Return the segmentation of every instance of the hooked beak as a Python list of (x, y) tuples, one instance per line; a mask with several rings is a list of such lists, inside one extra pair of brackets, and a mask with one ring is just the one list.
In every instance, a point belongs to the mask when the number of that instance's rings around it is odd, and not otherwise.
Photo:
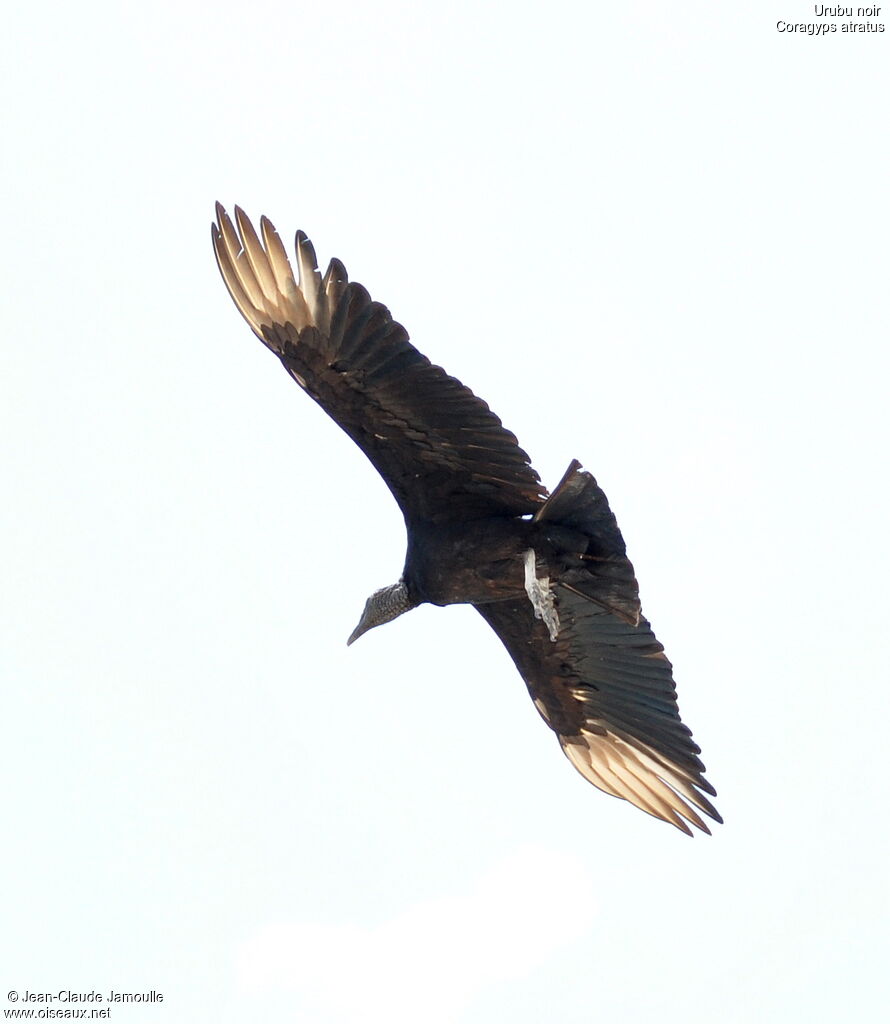
[(377, 623), (370, 621), (372, 617), (366, 604), (365, 609), (358, 624), (349, 637), (347, 641), (347, 646), (351, 646), (353, 642), (374, 626)]
[(347, 646), (349, 646), (362, 635), (366, 631), (367, 627), (364, 627), (362, 622), (360, 622), (353, 631), (347, 640)]

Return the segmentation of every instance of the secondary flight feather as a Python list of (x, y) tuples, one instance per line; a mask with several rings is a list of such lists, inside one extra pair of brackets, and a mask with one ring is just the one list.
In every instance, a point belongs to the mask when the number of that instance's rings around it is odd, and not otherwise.
[(407, 557), (399, 581), (372, 594), (349, 641), (423, 603), (472, 603), (500, 638), (515, 663), (543, 720), (554, 731), (570, 762), (590, 783), (691, 834), (690, 824), (708, 833), (702, 815), (722, 821), (706, 795), (714, 795), (690, 731), (680, 720), (671, 666), (641, 611), (636, 578), (608, 500), (591, 475), (574, 459), (557, 487), (549, 495), (514, 436), (480, 398), (421, 354), (410, 342), (406, 330), (333, 259), (322, 276), (311, 244), (303, 231), (296, 234), (296, 276), (275, 227), (263, 216), (259, 233), (237, 206), (234, 223), (217, 203), (217, 223), (212, 226), (213, 246), (221, 274), (234, 302), (258, 338), (278, 357), (289, 374), (361, 448), (390, 488), (404, 516), (408, 535)]

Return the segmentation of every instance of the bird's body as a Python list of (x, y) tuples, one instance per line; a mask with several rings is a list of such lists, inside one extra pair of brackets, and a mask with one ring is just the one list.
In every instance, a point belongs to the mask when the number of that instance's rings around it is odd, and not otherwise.
[(287, 370), (364, 451), (389, 486), (405, 517), (409, 545), (400, 581), (372, 595), (349, 641), (421, 604), (472, 604), (499, 636), (522, 675), (540, 715), (556, 734), (569, 760), (588, 781), (691, 834), (687, 821), (708, 832), (697, 810), (722, 820), (703, 793), (713, 794), (688, 728), (680, 721), (670, 663), (641, 613), (637, 582), (609, 502), (592, 476), (573, 460), (559, 485), (548, 495), (522, 449), (484, 402), (411, 346), (405, 331), (361, 286), (348, 281), (343, 265), (334, 259), (322, 279), (306, 235), (297, 233), (297, 279), (271, 222), (261, 220), (262, 242), (247, 218), (236, 208), (237, 230), (219, 205), (212, 236), (220, 270), (234, 301), (258, 337), (278, 356)]
[(458, 523), (418, 524), (409, 532), (408, 549), (402, 577), (415, 604), (428, 603), (440, 606), (459, 603), (479, 604), (523, 596), (523, 553), (533, 544), (534, 524), (519, 518), (489, 517)]

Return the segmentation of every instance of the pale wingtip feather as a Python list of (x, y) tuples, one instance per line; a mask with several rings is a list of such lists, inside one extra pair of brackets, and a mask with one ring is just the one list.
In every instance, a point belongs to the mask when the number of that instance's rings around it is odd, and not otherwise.
[(252, 310), (252, 316), (247, 317), (256, 331), (258, 325), (264, 322), (267, 308), (262, 289), (252, 268), (240, 229), (244, 215), (236, 205), (235, 213), (239, 231), (223, 209), (220, 224), (222, 241), (230, 270), (238, 280), (241, 290), (248, 300)]
[(217, 213), (220, 234), (223, 246), (231, 261), (236, 259), (241, 249), (240, 241), (234, 226), (226, 210), (218, 204)]
[(265, 248), (278, 291), (286, 294), (288, 289), (288, 278), (292, 276), (284, 247), (274, 226), (264, 214), (260, 221), (260, 232), (262, 239), (262, 243)]
[(618, 752), (613, 751), (613, 757), (609, 758), (609, 751), (606, 746), (604, 753), (612, 769), (643, 802), (657, 809), (648, 811), (691, 835), (682, 817), (686, 817), (699, 828), (704, 828), (704, 824), (699, 816), (692, 810), (683, 806), (674, 793), (657, 778), (639, 776), (632, 771)]
[(257, 282), (267, 310), (274, 311), (279, 299), (277, 283), (271, 267), (268, 255), (255, 230), (252, 223), (241, 208), (236, 205), (235, 215), (245, 257)]
[(321, 306), (321, 276), (318, 270), (317, 259), (314, 247), (304, 231), (298, 230), (295, 237), (295, 246), (299, 286), (302, 292), (309, 310), (313, 323), (317, 324), (322, 319)]
[(291, 324), (299, 332), (307, 326), (314, 325), (326, 332), (329, 328), (331, 303), (323, 291), (312, 245), (303, 231), (297, 233), (297, 279), (276, 229), (267, 217), (261, 217), (259, 235), (240, 206), (234, 206), (234, 223), (220, 202), (215, 203), (217, 222), (212, 229), (212, 240), (220, 272), (235, 304), (260, 339), (280, 355), (264, 328)]
[(702, 789), (716, 797), (713, 786), (701, 775), (679, 766), (647, 744), (633, 738), (622, 732), (617, 738), (632, 748), (636, 757), (657, 776), (669, 774), (668, 784), (679, 791), (700, 809), (714, 820), (723, 823), (715, 807), (698, 790)]
[(604, 734), (583, 729), (579, 736), (559, 737), (563, 751), (579, 773), (596, 787), (609, 794), (626, 800), (647, 813), (672, 825), (689, 836), (693, 835), (686, 821), (710, 836), (711, 831), (696, 810), (693, 804), (718, 822), (722, 820), (710, 803), (695, 791), (693, 783), (699, 782), (689, 772), (659, 755), (647, 745), (625, 735), (618, 736), (607, 728)]
[[(241, 276), (233, 262), (222, 220), (219, 228), (213, 224), (212, 236), (214, 252), (216, 257), (218, 268), (233, 301), (240, 312), (256, 335), (265, 341), (261, 332), (261, 326), (254, 303), (243, 287)], [(225, 217), (225, 211), (221, 212)]]

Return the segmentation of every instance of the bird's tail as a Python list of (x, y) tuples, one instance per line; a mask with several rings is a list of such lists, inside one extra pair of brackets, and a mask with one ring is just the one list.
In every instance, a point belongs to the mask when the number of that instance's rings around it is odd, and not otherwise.
[(637, 625), (641, 612), (638, 586), (632, 564), (626, 554), (626, 546), (605, 494), (591, 474), (582, 468), (580, 462), (573, 460), (560, 482), (533, 518), (535, 522), (568, 527), (587, 538), (587, 548), (580, 556), (576, 570), (562, 576), (560, 582), (562, 586), (612, 612), (631, 625)]

